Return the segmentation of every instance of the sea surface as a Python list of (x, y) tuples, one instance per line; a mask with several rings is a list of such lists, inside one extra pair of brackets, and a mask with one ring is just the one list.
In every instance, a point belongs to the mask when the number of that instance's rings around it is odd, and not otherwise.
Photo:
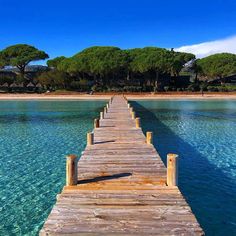
[[(0, 235), (37, 235), (56, 200), (56, 196), (61, 190), (65, 182), (65, 156), (72, 153), (79, 155), (85, 147), (86, 133), (93, 129), (93, 119), (98, 117), (100, 111), (104, 105), (106, 101), (0, 101)], [(165, 163), (167, 153), (179, 153), (179, 186), (186, 199), (207, 235), (236, 235), (236, 101), (231, 100), (217, 101), (177, 101), (165, 100), (163, 101), (142, 101), (132, 102), (137, 114), (141, 117), (143, 131), (154, 131), (154, 144)]]

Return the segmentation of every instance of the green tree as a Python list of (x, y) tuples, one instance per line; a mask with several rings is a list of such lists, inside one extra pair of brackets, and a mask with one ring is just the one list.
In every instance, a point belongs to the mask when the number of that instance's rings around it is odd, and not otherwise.
[(149, 88), (148, 90), (159, 87), (163, 87), (162, 85), (163, 80), (168, 83), (171, 75), (178, 75), (185, 63), (195, 58), (194, 54), (176, 52), (161, 48), (154, 47), (138, 48), (126, 50), (122, 50), (117, 47), (104, 47), (94, 46), (86, 49), (69, 58), (59, 57), (48, 61), (48, 65), (55, 68), (60, 71), (68, 73), (74, 82), (72, 87), (80, 87), (80, 81), (86, 81), (89, 86), (93, 85), (103, 89), (110, 89), (114, 87), (133, 86)]
[(127, 53), (116, 47), (100, 47), (96, 46), (88, 48), (77, 54), (70, 59), (65, 61), (60, 65), (60, 69), (67, 68), (67, 72), (72, 73), (79, 73), (82, 78), (85, 79), (86, 75), (93, 77), (95, 83), (99, 82), (105, 84), (110, 84), (110, 82), (115, 80), (115, 76), (118, 76), (119, 73), (127, 67), (128, 61), (128, 57)]
[(57, 57), (53, 59), (47, 61), (47, 63), (48, 67), (52, 67), (53, 68), (58, 69), (59, 64), (61, 64), (64, 59), (65, 61), (66, 57), (62, 56), (58, 57)]
[(195, 59), (195, 55), (190, 53), (176, 52), (175, 53), (172, 49), (169, 54), (171, 63), (170, 62), (171, 68), (171, 74), (175, 76), (179, 76), (180, 71), (181, 71), (186, 63), (191, 61)]
[(4, 67), (5, 65), (5, 64), (1, 51), (0, 53), (0, 69)]
[(144, 79), (146, 83), (151, 83), (153, 87), (157, 87), (160, 86), (159, 81), (160, 75), (163, 74), (168, 73), (170, 67), (169, 52), (168, 50), (162, 48), (150, 47), (145, 47), (147, 48), (130, 50), (129, 53), (131, 54), (131, 58), (130, 67), (133, 72), (140, 73), (144, 75)]
[(196, 59), (192, 64), (190, 68), (191, 68), (191, 69), (195, 74), (195, 82), (194, 80), (195, 83), (199, 82), (198, 78), (198, 74), (202, 74), (202, 69), (200, 65), (199, 64), (199, 60), (201, 59)]
[(7, 66), (16, 66), (19, 70), (22, 76), (23, 77), (24, 77), (25, 71), (26, 66), (31, 62), (41, 60), (47, 59), (48, 55), (43, 51), (41, 51), (34, 47), (26, 44), (19, 44), (8, 47), (1, 51), (0, 56), (1, 60), (2, 60), (4, 65)]
[(131, 74), (135, 74), (135, 77), (137, 77), (137, 73), (139, 73), (143, 79), (139, 80), (143, 82), (141, 84), (143, 87), (145, 82), (147, 87), (150, 83), (154, 89), (159, 89), (164, 86), (161, 85), (165, 79), (170, 78), (171, 75), (178, 76), (184, 65), (189, 61), (195, 58), (193, 54), (178, 52), (174, 52), (173, 50), (169, 50), (161, 48), (153, 47), (147, 47), (142, 49), (138, 48), (129, 50), (127, 50), (130, 56), (130, 60), (131, 60), (129, 68)]
[(197, 61), (197, 65), (199, 72), (200, 70), (201, 75), (207, 76), (208, 80), (210, 78), (218, 78), (222, 79), (227, 76), (229, 76), (236, 73), (236, 56), (235, 54), (225, 53), (218, 53), (220, 54), (215, 54), (201, 59)]
[(40, 83), (48, 88), (59, 89), (64, 89), (68, 88), (70, 82), (70, 78), (68, 76), (65, 72), (55, 70), (51, 70), (51, 71), (44, 72), (37, 77), (38, 82), (40, 82)]

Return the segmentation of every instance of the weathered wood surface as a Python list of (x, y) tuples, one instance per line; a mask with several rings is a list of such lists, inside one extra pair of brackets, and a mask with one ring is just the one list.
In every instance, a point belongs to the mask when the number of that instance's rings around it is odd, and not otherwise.
[(99, 123), (99, 128), (94, 128), (94, 145), (88, 145), (80, 158), (78, 165), (78, 184), (75, 186), (65, 186), (61, 194), (58, 195), (56, 204), (52, 210), (39, 235), (143, 235), (203, 235), (203, 232), (191, 210), (177, 187), (172, 187), (166, 186), (166, 168), (152, 144), (147, 144), (146, 139), (140, 128), (136, 128), (135, 121), (132, 117), (125, 100), (122, 96), (115, 96), (104, 117)]

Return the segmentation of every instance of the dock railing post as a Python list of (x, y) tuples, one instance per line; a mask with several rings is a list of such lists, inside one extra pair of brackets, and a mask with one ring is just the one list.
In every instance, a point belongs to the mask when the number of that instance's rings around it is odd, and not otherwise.
[(132, 115), (132, 119), (135, 119), (135, 112), (134, 111), (130, 114)]
[(100, 119), (104, 119), (104, 112), (100, 112)]
[(90, 132), (88, 133), (87, 134), (87, 145), (93, 145), (94, 143), (94, 133)]
[(67, 156), (66, 165), (66, 185), (69, 186), (77, 185), (77, 161), (78, 163), (77, 156), (75, 155), (69, 155)]
[(176, 154), (168, 154), (167, 157), (167, 186), (178, 186), (178, 155)]
[(128, 108), (130, 109), (130, 113), (131, 115), (133, 111), (133, 107)]
[(140, 118), (136, 118), (135, 120), (136, 128), (140, 128), (141, 126), (141, 119)]
[(99, 119), (94, 119), (94, 128), (99, 128)]
[(107, 113), (107, 107), (104, 107), (104, 114)]
[(153, 132), (148, 132), (150, 131), (146, 132), (146, 143), (148, 144), (152, 144), (153, 142)]

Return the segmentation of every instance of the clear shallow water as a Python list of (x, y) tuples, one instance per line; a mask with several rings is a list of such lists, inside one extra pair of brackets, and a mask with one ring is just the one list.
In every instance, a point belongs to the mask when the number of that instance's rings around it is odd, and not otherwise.
[[(55, 202), (56, 194), (60, 192), (65, 182), (65, 155), (71, 153), (79, 154), (85, 148), (86, 132), (92, 129), (93, 120), (99, 113), (105, 102), (65, 101), (0, 101), (0, 235), (37, 235), (37, 234)], [(168, 152), (174, 152), (180, 154), (180, 188), (205, 231), (208, 235), (236, 235), (236, 101), (141, 101), (132, 103), (137, 113), (142, 119), (142, 126), (144, 131), (149, 130), (154, 131), (154, 144), (164, 160)]]
[(99, 102), (83, 101), (79, 102), (73, 101), (32, 101), (28, 102), (24, 101), (1, 101), (0, 104), (0, 235), (37, 235), (52, 207), (55, 202), (56, 194), (60, 192), (65, 183), (65, 156), (70, 153), (79, 154), (85, 148), (86, 133), (93, 128), (93, 120), (99, 113), (106, 102)]
[(142, 120), (142, 126), (144, 131), (154, 131), (154, 144), (166, 164), (166, 154), (170, 152), (179, 154), (179, 186), (181, 190), (207, 235), (236, 235), (236, 101), (161, 101), (157, 102), (153, 101), (142, 101), (138, 103), (132, 103)]

